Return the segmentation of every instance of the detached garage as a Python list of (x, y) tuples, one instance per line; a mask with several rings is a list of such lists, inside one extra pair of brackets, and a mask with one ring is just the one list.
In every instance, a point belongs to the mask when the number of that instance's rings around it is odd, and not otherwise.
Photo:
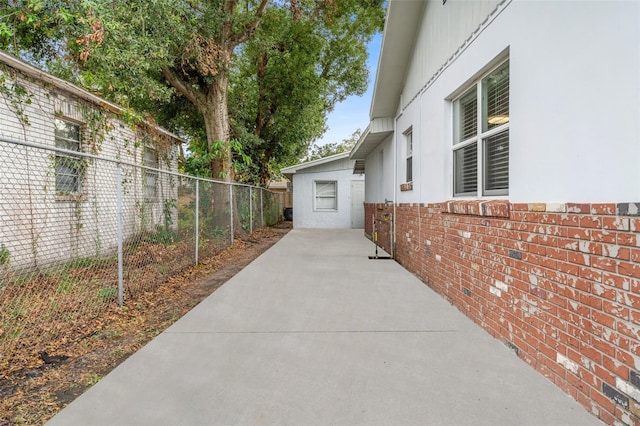
[(342, 153), (282, 169), (282, 173), (292, 182), (293, 190), (293, 227), (298, 228), (345, 228), (360, 229), (364, 228), (364, 174), (354, 174), (355, 161), (349, 159), (349, 152)]

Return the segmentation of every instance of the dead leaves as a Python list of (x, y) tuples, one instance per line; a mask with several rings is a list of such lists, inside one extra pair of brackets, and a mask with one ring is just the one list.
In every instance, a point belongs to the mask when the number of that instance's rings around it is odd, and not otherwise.
[[(257, 257), (288, 232), (288, 229), (261, 228), (251, 234), (250, 239), (238, 240), (232, 246), (205, 260), (199, 266), (186, 269), (183, 273), (168, 279), (164, 285), (149, 288), (128, 300), (126, 307), (120, 308), (114, 303), (98, 317), (87, 318), (79, 322), (78, 331), (73, 338), (61, 336), (39, 348), (19, 347), (13, 356), (11, 365), (2, 364), (0, 370), (0, 425), (27, 424), (42, 424), (132, 354), (186, 313), (242, 267)], [(39, 352), (47, 351), (47, 357), (57, 362), (47, 364)], [(149, 254), (162, 258), (165, 254), (160, 251)]]
[(91, 32), (76, 38), (75, 43), (79, 46), (85, 46), (85, 49), (81, 51), (78, 56), (81, 63), (85, 63), (88, 59), (90, 55), (90, 48), (92, 44), (100, 46), (104, 40), (105, 32), (104, 27), (102, 22), (95, 19), (91, 19), (91, 25), (90, 23)]
[(189, 74), (185, 68), (188, 67), (196, 70), (204, 76), (209, 76), (214, 77), (218, 75), (221, 69), (228, 69), (231, 62), (231, 52), (221, 46), (217, 41), (210, 38), (206, 38), (201, 36), (196, 36), (192, 42), (184, 48), (184, 53), (182, 61), (182, 66), (185, 74)]

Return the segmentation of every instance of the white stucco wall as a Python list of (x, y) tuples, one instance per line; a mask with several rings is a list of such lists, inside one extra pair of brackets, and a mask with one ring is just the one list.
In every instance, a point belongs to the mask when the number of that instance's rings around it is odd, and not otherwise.
[[(364, 175), (353, 175), (353, 161), (343, 159), (335, 162), (299, 171), (293, 175), (293, 228), (351, 228), (351, 181), (361, 181), (365, 179)], [(316, 181), (337, 181), (337, 198), (337, 211), (319, 211), (314, 208), (315, 204), (314, 187)]]
[[(493, 16), (434, 79), (424, 79), (420, 93), (403, 93), (403, 99), (414, 99), (396, 116), (397, 159), (395, 197), (399, 202), (436, 202), (452, 199), (452, 111), (450, 99), (483, 71), (503, 53), (510, 59), (510, 184), (508, 199), (514, 202), (617, 202), (640, 200), (640, 14), (640, 2), (561, 2), (512, 1), (499, 6), (499, 13)], [(414, 191), (400, 192), (399, 185), (405, 181), (405, 158), (402, 133), (412, 125), (414, 130)], [(378, 161), (373, 153), (367, 159), (366, 169), (369, 177), (377, 173)], [(375, 191), (368, 186), (366, 202), (375, 202), (370, 197)], [(391, 171), (385, 167), (385, 181), (394, 179)], [(413, 81), (405, 87), (420, 87)], [(433, 31), (425, 26), (421, 31)], [(420, 74), (412, 70), (412, 76)]]

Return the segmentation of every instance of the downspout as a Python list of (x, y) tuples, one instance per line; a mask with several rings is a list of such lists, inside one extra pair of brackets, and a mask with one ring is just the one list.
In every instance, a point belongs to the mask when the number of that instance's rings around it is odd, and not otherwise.
[(394, 119), (394, 130), (393, 147), (394, 145), (393, 154), (393, 168), (394, 172), (393, 187), (393, 215), (391, 223), (392, 225), (391, 240), (391, 257), (395, 259), (396, 231), (396, 219), (397, 221), (396, 213), (397, 209), (396, 208), (398, 199), (397, 186), (397, 171), (398, 167), (397, 162), (397, 153), (398, 145), (397, 140), (398, 136), (397, 127), (397, 123), (399, 116)]
[[(421, 192), (418, 194), (418, 242), (422, 241), (421, 228), (421, 208), (424, 199)], [(418, 141), (424, 140), (420, 137), (422, 134), (422, 127), (423, 123), (422, 108), (422, 92), (418, 98), (419, 113), (418, 117), (419, 128), (418, 130), (419, 134)], [(423, 170), (421, 162), (422, 154), (422, 149), (423, 145), (421, 143), (418, 153), (418, 166), (417, 170), (419, 171), (420, 175), (421, 181), (426, 181), (422, 178), (421, 174)], [(417, 160), (416, 159), (415, 150), (416, 152), (416, 144), (413, 144), (413, 161)], [(422, 185), (419, 186), (420, 192), (423, 188)], [(413, 181), (415, 181), (415, 177), (412, 177)], [(416, 168), (412, 169), (416, 171)]]

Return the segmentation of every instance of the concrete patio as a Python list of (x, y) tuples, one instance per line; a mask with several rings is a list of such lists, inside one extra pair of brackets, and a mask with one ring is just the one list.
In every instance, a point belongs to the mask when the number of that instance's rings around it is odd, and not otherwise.
[(394, 261), (368, 259), (375, 249), (360, 230), (325, 230), (295, 229), (235, 277), (53, 418), (49, 425), (230, 425), (599, 425), (600, 421), (521, 360), (501, 342), (495, 340)]

